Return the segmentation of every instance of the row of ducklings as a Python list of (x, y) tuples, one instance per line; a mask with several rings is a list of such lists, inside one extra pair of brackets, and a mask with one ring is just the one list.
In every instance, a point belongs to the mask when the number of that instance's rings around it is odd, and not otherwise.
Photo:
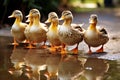
[[(41, 17), (39, 10), (35, 9), (31, 9), (26, 17), (28, 18), (26, 22), (29, 22), (29, 24), (24, 23), (22, 22), (23, 16), (21, 11), (19, 10), (15, 10), (9, 18), (14, 17), (16, 18), (14, 24), (12, 26), (11, 31), (12, 35), (14, 38), (14, 44), (16, 44), (16, 41), (22, 41), (26, 39), (28, 42), (29, 40), (29, 48), (33, 48), (32, 44), (35, 43), (39, 43), (44, 42), (45, 44), (46, 40), (50, 40), (49, 41), (51, 45), (51, 49), (49, 50), (53, 50), (58, 46), (62, 46), (61, 53), (66, 53), (65, 46), (68, 45), (72, 45), (77, 44), (77, 46), (72, 50), (74, 53), (78, 53), (78, 47), (79, 43), (83, 41), (84, 40), (87, 45), (88, 45), (89, 49), (88, 53), (92, 53), (91, 48), (92, 47), (97, 47), (101, 45), (103, 46), (96, 52), (103, 52), (103, 48), (104, 44), (108, 42), (109, 38), (108, 39), (107, 31), (102, 27), (103, 28), (98, 28), (96, 27), (97, 23), (97, 16), (96, 14), (92, 14), (90, 17), (89, 21), (90, 25), (89, 26), (86, 30), (81, 27), (81, 25), (77, 24), (72, 24), (73, 16), (71, 12), (72, 11), (67, 10), (63, 11), (61, 15), (62, 15), (60, 19), (59, 19), (57, 14), (54, 12), (50, 12), (48, 15), (48, 19), (44, 22), (47, 23), (51, 23), (49, 27), (46, 27), (47, 25), (43, 23), (40, 22), (40, 15)], [(63, 24), (61, 25), (59, 25), (59, 20), (64, 20)]]

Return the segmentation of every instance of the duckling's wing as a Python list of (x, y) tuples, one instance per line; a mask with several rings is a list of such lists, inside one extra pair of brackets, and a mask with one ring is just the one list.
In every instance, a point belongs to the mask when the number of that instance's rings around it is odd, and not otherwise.
[(46, 24), (42, 23), (40, 23), (43, 29), (47, 32), (48, 30), (48, 26)]
[(101, 26), (102, 27), (97, 27), (97, 28), (99, 32), (100, 36), (109, 36), (106, 34), (108, 34), (105, 28)]
[(103, 33), (101, 34), (107, 34), (107, 32), (105, 28), (101, 28), (99, 31)]
[(45, 24), (43, 23), (42, 23), (41, 24), (41, 25), (47, 28), (49, 27)]
[(84, 23), (80, 24), (78, 24), (72, 23), (71, 26), (76, 29), (78, 28), (78, 29), (83, 27)]
[(20, 25), (21, 28), (26, 28), (28, 24), (24, 23), (21, 22)]
[(72, 28), (77, 31), (82, 32), (83, 32), (84, 34), (85, 30), (82, 26), (85, 24), (71, 24)]
[(97, 26), (97, 30), (101, 33), (103, 34), (107, 34), (107, 33), (106, 29), (102, 26)]

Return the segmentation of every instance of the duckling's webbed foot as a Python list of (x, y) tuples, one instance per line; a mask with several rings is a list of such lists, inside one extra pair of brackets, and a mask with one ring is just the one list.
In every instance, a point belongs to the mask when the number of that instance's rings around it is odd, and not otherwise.
[(96, 51), (96, 52), (100, 53), (104, 51), (103, 46), (102, 44), (102, 47)]
[(77, 45), (74, 49), (70, 50), (75, 53), (73, 54), (78, 54), (78, 43)]

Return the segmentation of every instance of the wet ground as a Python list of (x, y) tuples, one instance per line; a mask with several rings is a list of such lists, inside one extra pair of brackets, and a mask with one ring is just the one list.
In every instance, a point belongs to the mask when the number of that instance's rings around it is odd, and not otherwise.
[[(120, 10), (119, 8), (117, 9), (111, 9), (99, 10), (86, 13), (85, 12), (79, 13), (74, 13), (74, 18), (73, 22), (76, 23), (83, 23), (86, 25), (82, 26), (86, 29), (89, 25), (88, 20), (89, 22), (89, 16), (92, 14), (97, 14), (98, 16), (98, 25), (106, 26), (104, 27), (107, 29), (110, 39), (108, 43), (104, 46), (105, 50), (105, 53), (88, 55), (85, 53), (88, 51), (88, 47), (87, 46), (84, 42), (80, 43), (79, 47), (79, 51), (78, 55), (72, 55), (70, 54), (63, 56), (60, 55), (59, 52), (55, 52), (57, 53), (53, 55), (46, 49), (33, 49), (31, 50), (23, 48), (28, 44), (22, 44), (15, 49), (14, 50), (12, 45), (9, 44), (13, 41), (11, 36), (10, 29), (11, 28), (4, 28), (0, 30), (0, 76), (0, 80), (37, 80), (41, 78), (41, 80), (46, 80), (49, 74), (50, 77), (51, 75), (51, 80), (57, 80), (58, 77), (61, 80), (71, 80), (68, 78), (72, 78), (72, 80), (119, 80), (120, 73), (119, 68), (120, 70), (120, 44), (119, 46), (120, 40), (120, 31), (119, 33), (120, 27)], [(93, 52), (94, 51), (98, 48), (92, 48)], [(20, 66), (23, 65), (25, 66)]]
[(120, 66), (120, 57), (119, 53), (114, 54), (106, 52), (106, 53), (95, 54), (89, 55), (86, 54), (80, 50), (77, 56), (70, 53), (67, 53), (67, 55), (60, 55), (60, 53), (58, 52), (51, 52), (47, 49), (39, 49), (41, 48), (33, 49), (26, 49), (25, 46), (29, 45), (27, 44), (20, 43), (20, 45), (15, 48), (13, 47), (15, 46), (11, 45), (12, 41), (12, 37), (6, 37), (0, 36), (0, 66), (0, 80), (49, 80), (50, 77), (50, 80), (119, 80), (120, 78), (120, 70), (119, 72)]

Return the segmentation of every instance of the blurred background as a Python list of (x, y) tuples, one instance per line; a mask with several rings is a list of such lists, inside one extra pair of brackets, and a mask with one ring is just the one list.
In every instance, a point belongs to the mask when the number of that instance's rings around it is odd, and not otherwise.
[[(14, 21), (14, 18), (13, 20), (9, 19), (8, 18), (8, 17), (13, 11), (17, 9), (21, 10), (24, 16), (28, 14), (30, 9), (35, 8), (39, 9), (41, 13), (42, 17), (41, 16), (41, 21), (44, 21), (46, 19), (49, 12), (53, 11), (57, 12), (58, 15), (60, 15), (62, 11), (68, 9), (74, 12), (79, 12), (77, 13), (84, 12), (89, 12), (95, 10), (102, 9), (102, 10), (106, 8), (111, 8), (111, 9), (120, 7), (120, 0), (0, 0), (0, 28), (9, 26), (10, 24), (11, 26)], [(25, 22), (25, 17), (24, 20)]]

